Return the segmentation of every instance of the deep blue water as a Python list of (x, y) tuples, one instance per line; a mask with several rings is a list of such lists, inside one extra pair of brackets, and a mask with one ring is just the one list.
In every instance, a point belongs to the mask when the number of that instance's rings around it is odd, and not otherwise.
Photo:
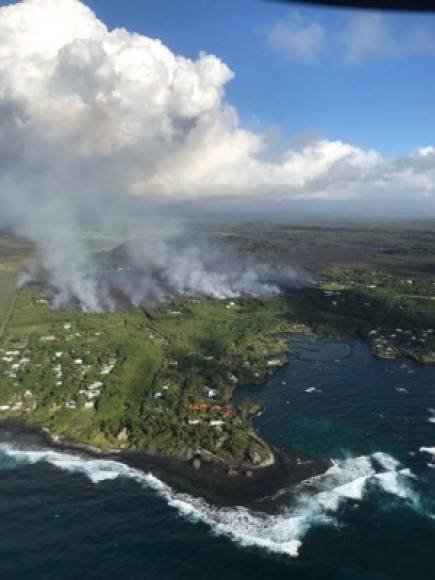
[(301, 341), (298, 346), (298, 357), (261, 389), (245, 390), (237, 395), (261, 399), (266, 410), (255, 420), (262, 434), (278, 446), (294, 445), (317, 456), (337, 459), (326, 476), (281, 493), (282, 510), (274, 516), (237, 509), (219, 510), (193, 498), (177, 495), (157, 480), (113, 462), (94, 460), (37, 447), (30, 439), (0, 441), (0, 579), (68, 579), (218, 579), (373, 580), (430, 580), (435, 578), (435, 465), (435, 456), (419, 449), (435, 447), (435, 386), (435, 369), (404, 360), (384, 361), (374, 358), (364, 343), (338, 344), (322, 340), (314, 345)]

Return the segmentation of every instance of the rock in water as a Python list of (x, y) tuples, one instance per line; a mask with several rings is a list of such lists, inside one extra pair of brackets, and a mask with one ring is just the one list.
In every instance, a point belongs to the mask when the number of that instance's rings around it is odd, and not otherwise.
[(200, 469), (201, 465), (201, 461), (199, 457), (195, 457), (192, 461), (192, 467), (196, 470)]
[(252, 449), (251, 449), (247, 451), (247, 456), (250, 462), (254, 465), (259, 465), (261, 462), (261, 458), (260, 454), (256, 451)]

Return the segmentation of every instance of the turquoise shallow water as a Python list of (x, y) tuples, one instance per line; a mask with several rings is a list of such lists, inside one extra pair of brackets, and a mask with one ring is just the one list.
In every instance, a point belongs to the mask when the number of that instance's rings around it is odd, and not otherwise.
[(327, 580), (429, 580), (435, 577), (435, 454), (435, 386), (435, 368), (421, 366), (406, 360), (382, 361), (373, 357), (364, 343), (339, 344), (324, 340), (311, 344), (302, 340), (297, 343), (297, 357), (262, 389), (243, 390), (237, 397), (257, 397), (264, 405), (264, 411), (256, 420), (260, 433), (281, 448), (292, 444), (319, 457), (335, 458), (335, 464), (325, 476), (294, 489), (281, 490), (281, 511), (273, 516), (237, 509), (218, 509), (194, 498), (178, 495), (154, 478), (113, 462), (94, 460), (44, 449), (30, 438), (0, 440), (0, 578), (24, 579), (203, 578)]

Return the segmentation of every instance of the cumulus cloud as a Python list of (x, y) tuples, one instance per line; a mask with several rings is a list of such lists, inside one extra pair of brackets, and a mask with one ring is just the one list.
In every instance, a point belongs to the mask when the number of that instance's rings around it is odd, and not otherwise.
[[(172, 53), (161, 41), (120, 29), (109, 30), (80, 0), (25, 0), (0, 9), (0, 179), (1, 223), (37, 242), (53, 284), (60, 289), (61, 302), (73, 295), (93, 310), (99, 302), (98, 288), (88, 277), (88, 256), (75, 227), (83, 218), (108, 223), (135, 215), (139, 203), (148, 208), (151, 203), (230, 197), (242, 200), (261, 196), (268, 199), (325, 200), (361, 198), (409, 196), (433, 196), (435, 192), (435, 158), (431, 146), (421, 149), (404, 159), (389, 160), (376, 153), (340, 141), (316, 140), (299, 149), (288, 149), (273, 163), (263, 154), (268, 137), (242, 128), (235, 109), (225, 101), (225, 86), (234, 74), (217, 56), (201, 53), (195, 61)], [(305, 22), (294, 21), (294, 39), (287, 42), (293, 51), (306, 59), (314, 58), (323, 40), (323, 32)]]

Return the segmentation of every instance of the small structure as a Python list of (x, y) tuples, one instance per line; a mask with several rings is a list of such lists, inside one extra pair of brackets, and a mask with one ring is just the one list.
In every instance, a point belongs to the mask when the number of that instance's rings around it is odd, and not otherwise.
[(103, 364), (100, 369), (99, 374), (102, 375), (106, 375), (110, 374), (114, 367), (114, 365), (108, 364)]
[(57, 336), (56, 335), (52, 333), (49, 333), (40, 337), (40, 340), (44, 342), (49, 342), (57, 340)]
[(267, 366), (269, 367), (273, 367), (280, 366), (281, 364), (281, 360), (279, 359), (271, 359), (267, 361)]
[(188, 419), (188, 424), (191, 425), (197, 425), (201, 423), (201, 420), (199, 419)]
[(117, 439), (122, 442), (124, 442), (128, 441), (129, 435), (129, 431), (126, 426), (119, 431), (117, 435)]
[(205, 386), (204, 389), (206, 390), (208, 398), (213, 399), (215, 399), (216, 398), (218, 394), (218, 390), (215, 388), (213, 388)]

